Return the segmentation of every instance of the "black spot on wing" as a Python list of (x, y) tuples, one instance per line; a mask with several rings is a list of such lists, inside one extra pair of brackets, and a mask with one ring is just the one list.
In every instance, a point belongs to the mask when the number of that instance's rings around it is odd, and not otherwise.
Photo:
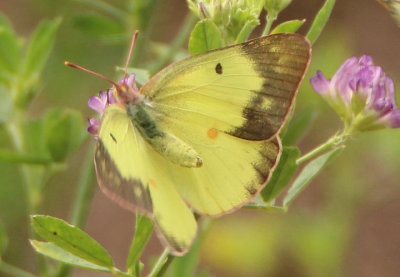
[(218, 63), (215, 68), (216, 73), (218, 74), (222, 74), (223, 71), (222, 66), (220, 63)]
[(123, 207), (133, 211), (138, 211), (142, 213), (152, 213), (152, 202), (149, 190), (147, 187), (143, 186), (142, 182), (138, 179), (132, 178), (126, 178), (122, 176), (101, 140), (99, 139), (96, 145), (95, 154), (95, 160), (97, 179), (100, 186), (104, 193)]
[(111, 133), (110, 132), (110, 136), (115, 143), (117, 143), (117, 141), (113, 134)]

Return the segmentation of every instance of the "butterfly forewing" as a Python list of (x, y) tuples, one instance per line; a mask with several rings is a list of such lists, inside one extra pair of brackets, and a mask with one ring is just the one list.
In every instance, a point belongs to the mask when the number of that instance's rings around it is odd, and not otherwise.
[(244, 43), (204, 53), (176, 63), (168, 67), (159, 73), (142, 88), (141, 92), (149, 97), (153, 102), (156, 111), (177, 119), (186, 118), (196, 124), (201, 124), (205, 121), (197, 115), (209, 117), (214, 121), (214, 128), (238, 137), (253, 140), (265, 140), (276, 134), (282, 125), (292, 103), (309, 61), (310, 53), (310, 47), (308, 42), (303, 36), (292, 34), (280, 34), (257, 39)]
[(196, 223), (191, 212), (178, 193), (167, 170), (168, 161), (161, 156), (148, 144), (134, 125), (126, 110), (118, 105), (112, 105), (107, 108), (102, 120), (101, 127), (95, 151), (95, 161), (97, 178), (101, 188), (109, 197), (115, 200), (122, 206), (133, 211), (145, 214), (153, 219), (161, 238), (174, 254), (182, 254), (187, 251), (196, 233)]

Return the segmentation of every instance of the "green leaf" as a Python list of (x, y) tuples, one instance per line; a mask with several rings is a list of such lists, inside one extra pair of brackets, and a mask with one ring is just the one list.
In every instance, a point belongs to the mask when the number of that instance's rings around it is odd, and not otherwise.
[(310, 41), (312, 45), (315, 41), (316, 41), (323, 29), (329, 18), (335, 3), (335, 0), (326, 0), (323, 6), (319, 11), (314, 20), (306, 36)]
[(297, 142), (300, 138), (306, 134), (308, 130), (314, 123), (317, 117), (318, 112), (312, 108), (305, 108), (300, 112), (293, 117), (287, 129), (283, 136), (282, 143), (284, 145), (292, 145)]
[(61, 18), (58, 18), (54, 20), (46, 20), (39, 24), (34, 33), (31, 39), (28, 47), (26, 56), (25, 60), (24, 75), (27, 79), (28, 85), (37, 80), (49, 56), (53, 46), (55, 38), (56, 32), (61, 22)]
[(286, 186), (290, 181), (292, 177), (295, 173), (298, 167), (296, 160), (300, 155), (300, 150), (296, 147), (284, 147), (277, 167), (274, 171), (270, 180), (265, 188), (261, 191), (261, 195), (264, 201), (265, 202), (269, 202), (275, 198)]
[(92, 270), (100, 271), (105, 272), (112, 272), (109, 268), (92, 263), (88, 261), (70, 253), (66, 251), (52, 243), (48, 242), (43, 242), (35, 240), (30, 240), (31, 244), (37, 252), (41, 254), (51, 258), (55, 260), (69, 264), (74, 266)]
[(124, 35), (125, 31), (124, 26), (120, 23), (118, 21), (112, 20), (104, 16), (95, 14), (87, 14), (85, 15), (81, 15), (73, 17), (73, 25), (83, 33), (90, 36), (98, 37), (102, 37), (119, 36)]
[(2, 80), (8, 80), (7, 84), (15, 80), (15, 76), (19, 72), (21, 65), (21, 51), (22, 47), (21, 42), (13, 32), (6, 27), (0, 25), (0, 75)]
[(24, 140), (25, 146), (24, 144), (24, 148), (27, 153), (33, 154), (36, 156), (47, 157), (51, 157), (46, 146), (44, 118), (36, 118), (25, 122), (24, 125), (23, 132), (25, 137), (29, 138), (29, 140)]
[(13, 29), (12, 25), (8, 18), (2, 13), (0, 11), (0, 27), (3, 27), (8, 30), (12, 32), (14, 32)]
[(59, 162), (65, 160), (69, 154), (77, 148), (82, 141), (82, 117), (79, 111), (72, 110), (66, 110), (61, 112), (59, 109), (53, 110), (48, 113), (46, 117), (46, 144), (53, 160)]
[(304, 19), (302, 20), (292, 20), (284, 22), (280, 24), (273, 29), (270, 34), (283, 33), (294, 33), (303, 25), (306, 20)]
[[(10, 93), (8, 93), (6, 87), (0, 84), (0, 100), (1, 98), (0, 105), (0, 123), (4, 123), (11, 119), (12, 115), (12, 99)], [(1, 79), (0, 82), (1, 84)]]
[(316, 158), (310, 162), (306, 165), (293, 183), (287, 194), (284, 199), (283, 204), (286, 208), (290, 204), (315, 176), (336, 157), (342, 152), (343, 148), (336, 148)]
[(0, 147), (0, 164), (1, 162), (10, 163), (15, 163), (36, 164), (47, 164), (51, 162), (53, 161), (51, 159), (47, 157), (43, 157), (26, 153), (20, 153), (15, 151), (11, 151), (8, 149), (1, 149)]
[[(127, 69), (127, 73), (130, 74), (135, 74), (135, 80), (138, 84), (143, 85), (150, 79), (150, 73), (147, 69), (131, 67), (128, 67)], [(117, 66), (116, 69), (117, 71), (124, 72), (125, 70), (125, 68)]]
[(152, 221), (148, 217), (136, 214), (136, 226), (135, 235), (131, 244), (127, 261), (126, 267), (133, 271), (133, 269), (138, 263), (144, 249), (147, 243), (150, 238), (153, 231), (153, 225)]
[(0, 221), (0, 258), (6, 249), (8, 244), (8, 241), (5, 229), (3, 225), (2, 221)]
[(91, 263), (108, 268), (113, 268), (113, 262), (111, 257), (103, 247), (86, 233), (77, 227), (73, 226), (58, 218), (47, 216), (33, 215), (35, 216), (31, 216), (31, 224), (38, 235), (73, 255)]
[(206, 20), (199, 21), (195, 26), (190, 36), (188, 48), (190, 55), (193, 55), (205, 52), (211, 50), (220, 48), (224, 45), (221, 36), (221, 34), (217, 26), (209, 19), (204, 19)]

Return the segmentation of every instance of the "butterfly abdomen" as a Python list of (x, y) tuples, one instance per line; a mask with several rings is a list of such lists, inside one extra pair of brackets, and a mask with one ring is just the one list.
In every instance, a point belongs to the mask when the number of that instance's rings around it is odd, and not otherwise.
[(143, 137), (153, 148), (155, 150), (167, 159), (174, 163), (178, 164), (185, 167), (200, 167), (202, 164), (202, 160), (195, 150), (187, 144), (178, 138), (159, 129), (154, 119), (149, 114), (144, 107), (144, 104), (137, 104), (127, 106), (128, 113), (135, 126), (139, 131)]

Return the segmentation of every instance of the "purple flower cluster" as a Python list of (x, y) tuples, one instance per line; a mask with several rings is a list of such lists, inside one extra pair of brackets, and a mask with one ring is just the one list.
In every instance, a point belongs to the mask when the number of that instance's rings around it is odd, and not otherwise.
[(397, 107), (395, 100), (395, 94), (394, 85), (392, 79), (386, 76), (382, 68), (374, 65), (371, 57), (364, 55), (359, 59), (352, 57), (346, 60), (329, 82), (319, 70), (316, 75), (311, 78), (311, 84), (315, 91), (323, 97), (345, 122), (346, 126), (351, 126), (360, 131), (367, 131), (386, 127), (395, 128), (400, 127), (400, 111)]
[[(102, 117), (107, 107), (110, 105), (118, 103), (118, 99), (114, 97), (114, 93), (116, 92), (116, 88), (112, 88), (108, 89), (107, 93), (104, 91), (100, 91), (99, 96), (93, 96), (89, 98), (88, 102), (88, 106), (99, 114), (100, 120)], [(93, 118), (88, 118), (89, 123), (88, 132), (95, 136), (97, 138), (99, 131), (100, 127), (100, 123), (97, 119)], [(129, 76), (124, 78), (120, 80), (117, 84), (121, 85), (125, 85), (130, 87), (137, 91), (138, 91), (135, 81), (135, 74), (130, 74)]]

